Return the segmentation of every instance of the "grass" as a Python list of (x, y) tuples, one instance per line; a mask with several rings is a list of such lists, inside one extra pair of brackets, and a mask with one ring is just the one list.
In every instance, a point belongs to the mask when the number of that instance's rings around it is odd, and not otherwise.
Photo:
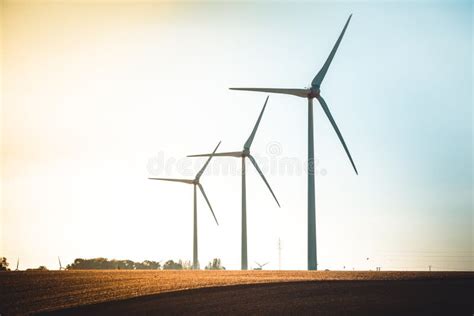
[(23, 314), (60, 309), (88, 304), (117, 300), (146, 295), (190, 289), (231, 285), (299, 281), (358, 280), (394, 280), (439, 279), (456, 277), (473, 278), (473, 273), (435, 272), (374, 272), (340, 271), (160, 271), (88, 270), (89, 271), (37, 271), (0, 273), (0, 314)]

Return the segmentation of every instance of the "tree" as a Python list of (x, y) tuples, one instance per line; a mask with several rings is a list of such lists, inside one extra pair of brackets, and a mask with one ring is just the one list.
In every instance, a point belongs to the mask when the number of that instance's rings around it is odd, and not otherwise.
[(94, 269), (102, 269), (113, 270), (117, 269), (124, 270), (153, 270), (160, 269), (160, 263), (158, 262), (146, 260), (142, 262), (134, 262), (130, 260), (119, 260), (102, 258), (84, 259), (79, 258), (74, 260), (74, 263), (67, 265), (67, 270), (74, 270), (83, 269), (87, 270)]
[(180, 259), (179, 263), (183, 264), (182, 265), (183, 270), (191, 270), (193, 267), (191, 261), (187, 260), (185, 261), (181, 261)]
[(39, 266), (38, 268), (28, 269), (25, 271), (47, 271), (48, 269), (44, 266)]
[(183, 268), (182, 263), (179, 262), (177, 263), (172, 260), (168, 260), (163, 266), (163, 270), (182, 270)]
[(0, 260), (0, 271), (9, 271), (8, 267), (9, 265), (8, 261), (7, 263), (7, 258), (5, 257), (1, 257)]
[(135, 265), (135, 269), (138, 270), (159, 270), (161, 266), (159, 262), (152, 261), (148, 260), (146, 260), (142, 262), (136, 262)]
[(224, 268), (221, 264), (221, 260), (218, 258), (216, 258), (212, 260), (214, 261), (209, 262), (207, 266), (204, 268), (207, 270), (225, 270), (225, 266)]
[(144, 265), (148, 267), (148, 269), (153, 270), (158, 270), (162, 267), (161, 266), (160, 262), (156, 261), (152, 261), (146, 260), (143, 263)]

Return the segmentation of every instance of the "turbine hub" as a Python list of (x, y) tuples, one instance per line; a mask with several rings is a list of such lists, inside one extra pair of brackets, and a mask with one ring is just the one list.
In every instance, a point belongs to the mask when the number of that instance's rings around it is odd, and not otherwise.
[(313, 87), (309, 89), (309, 93), (308, 93), (307, 97), (313, 99), (311, 98), (315, 98), (319, 96), (320, 94), (320, 89), (316, 87)]
[(250, 150), (248, 149), (244, 149), (242, 153), (243, 156), (245, 157), (250, 155)]

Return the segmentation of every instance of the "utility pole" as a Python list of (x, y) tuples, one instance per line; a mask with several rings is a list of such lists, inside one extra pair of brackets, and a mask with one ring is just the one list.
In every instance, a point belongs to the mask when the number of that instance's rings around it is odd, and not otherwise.
[(279, 237), (278, 243), (279, 259), (279, 270), (281, 270), (281, 249), (282, 251), (281, 241)]

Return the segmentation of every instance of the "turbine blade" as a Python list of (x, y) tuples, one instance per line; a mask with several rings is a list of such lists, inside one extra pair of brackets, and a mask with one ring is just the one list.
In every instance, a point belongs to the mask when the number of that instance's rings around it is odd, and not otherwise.
[(154, 180), (167, 181), (174, 182), (178, 182), (190, 184), (193, 184), (193, 180), (181, 179), (164, 178), (149, 178), (147, 179)]
[(351, 14), (348, 19), (338, 39), (335, 44), (326, 61), (323, 66), (318, 73), (314, 78), (311, 84), (313, 87), (320, 88), (322, 82), (327, 72), (329, 67), (341, 41), (352, 16), (352, 14)]
[(214, 212), (209, 201), (201, 184), (198, 184), (199, 188), (205, 199), (208, 205), (215, 220), (217, 225), (219, 225), (219, 224), (216, 217)]
[(249, 155), (248, 157), (260, 175), (270, 191), (275, 200), (279, 207), (281, 207), (276, 197), (269, 184), (264, 176), (257, 163), (253, 156)]
[(269, 98), (269, 96), (267, 96), (266, 100), (259, 116), (251, 134), (248, 139), (244, 145), (245, 150), (246, 149), (250, 149), (252, 143), (259, 125), (265, 109)]
[(293, 95), (295, 96), (302, 97), (306, 98), (308, 95), (310, 91), (307, 89), (296, 89), (276, 88), (228, 88), (231, 90), (249, 91), (260, 92), (274, 93), (283, 94)]
[(356, 174), (358, 174), (358, 172), (352, 158), (348, 149), (341, 133), (325, 101), (322, 96), (318, 95), (317, 98), (327, 116), (340, 140), (345, 150), (346, 154), (347, 154), (354, 169)]
[(213, 153), (203, 154), (189, 155), (186, 157), (208, 157), (212, 155), (216, 157), (221, 156), (242, 157), (242, 152), (238, 151), (240, 152), (229, 152), (219, 153), (211, 154)]
[(215, 148), (212, 154), (211, 154), (206, 162), (202, 168), (198, 173), (195, 178), (195, 180), (199, 180), (199, 179), (209, 163), (219, 146), (220, 146), (221, 142), (220, 140), (219, 142)]

